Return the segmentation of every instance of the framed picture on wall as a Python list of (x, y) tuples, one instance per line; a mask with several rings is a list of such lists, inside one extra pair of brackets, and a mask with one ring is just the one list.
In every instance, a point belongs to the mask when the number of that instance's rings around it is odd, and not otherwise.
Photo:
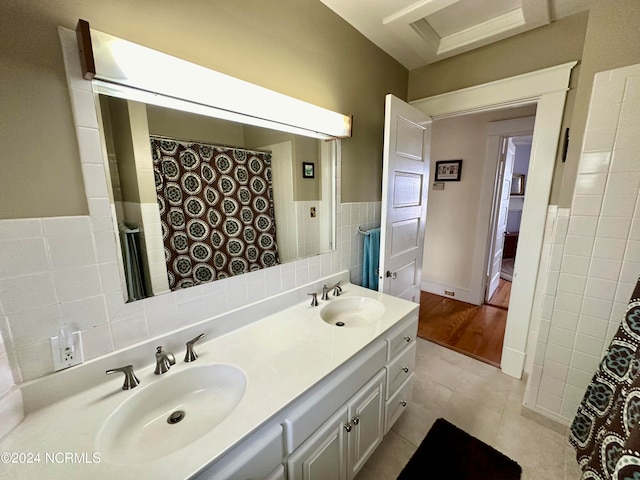
[(511, 191), (511, 195), (519, 196), (520, 195), (524, 195), (525, 191), (525, 175), (521, 174), (515, 174), (512, 176)]
[(435, 179), (436, 182), (448, 181), (461, 181), (461, 176), (462, 160), (461, 159), (457, 160), (437, 161), (436, 160)]
[(307, 162), (303, 162), (303, 178), (314, 178), (315, 174), (315, 164), (313, 163)]

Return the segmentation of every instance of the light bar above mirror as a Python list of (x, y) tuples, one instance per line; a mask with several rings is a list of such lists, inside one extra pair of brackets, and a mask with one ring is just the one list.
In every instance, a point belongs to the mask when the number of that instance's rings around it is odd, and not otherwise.
[(129, 94), (144, 96), (146, 102), (150, 104), (150, 97), (155, 99), (153, 103), (174, 108), (170, 104), (181, 103), (180, 109), (231, 120), (234, 115), (242, 115), (246, 124), (248, 116), (254, 119), (256, 125), (319, 138), (347, 138), (351, 136), (353, 118), (288, 96), (172, 56), (90, 28), (89, 23), (80, 19), (76, 31), (79, 45), (84, 78), (100, 85), (103, 94), (109, 89), (120, 90), (135, 89), (139, 92)]

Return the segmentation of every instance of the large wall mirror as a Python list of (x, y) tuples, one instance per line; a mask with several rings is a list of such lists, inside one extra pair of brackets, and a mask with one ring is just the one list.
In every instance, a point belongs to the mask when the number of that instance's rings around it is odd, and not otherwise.
[(334, 175), (336, 156), (336, 140), (324, 140), (173, 109), (100, 93), (98, 99), (102, 132), (106, 149), (106, 163), (122, 256), (122, 275), (126, 282), (127, 300), (131, 301), (225, 278), (334, 250)]
[[(87, 22), (79, 21), (78, 32), (84, 79), (91, 79), (103, 144), (104, 161), (115, 230), (120, 246), (122, 285), (126, 301), (133, 301), (325, 253), (335, 249), (336, 172), (340, 153), (339, 138), (351, 135), (351, 118), (238, 80), (88, 28)], [(236, 97), (238, 109), (231, 108)]]

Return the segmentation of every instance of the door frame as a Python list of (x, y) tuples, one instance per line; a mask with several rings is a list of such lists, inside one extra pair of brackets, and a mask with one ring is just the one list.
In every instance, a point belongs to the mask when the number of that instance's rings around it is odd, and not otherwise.
[[(524, 369), (532, 310), (552, 181), (561, 129), (565, 103), (572, 69), (578, 63), (574, 61), (552, 67), (414, 101), (409, 103), (435, 120), (449, 117), (495, 110), (507, 107), (533, 104), (537, 105), (533, 137), (528, 183), (529, 195), (524, 198), (523, 219), (519, 244), (520, 254), (516, 260), (511, 294), (512, 304), (508, 312), (501, 364), (502, 372), (520, 379)], [(527, 275), (516, 276), (517, 271), (531, 273)], [(481, 209), (491, 208), (481, 204)]]
[[(476, 300), (480, 294), (478, 305), (485, 303), (488, 284), (487, 273), (490, 264), (493, 248), (495, 224), (497, 220), (497, 214), (494, 210), (498, 194), (498, 179), (500, 172), (502, 144), (510, 138), (521, 136), (532, 136), (535, 124), (535, 115), (516, 119), (491, 122), (488, 125), (484, 183), (481, 192), (481, 204), (491, 201), (491, 211), (488, 231), (484, 232), (486, 236), (486, 246), (484, 256), (484, 262), (482, 266), (477, 265), (478, 261), (482, 254), (481, 245), (485, 245), (482, 238), (483, 231), (477, 231), (476, 246), (473, 259), (474, 263), (472, 272), (470, 294), (471, 299)], [(523, 214), (522, 221), (527, 221)], [(487, 197), (491, 193), (491, 200)]]

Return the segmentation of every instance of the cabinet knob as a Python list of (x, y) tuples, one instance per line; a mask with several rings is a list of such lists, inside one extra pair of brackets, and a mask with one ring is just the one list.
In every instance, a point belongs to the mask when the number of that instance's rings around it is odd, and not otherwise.
[(359, 423), (359, 418), (360, 417), (356, 416), (352, 418), (352, 421), (353, 425), (358, 425)]
[(407, 403), (407, 402), (403, 400), (403, 401), (400, 402), (402, 407), (406, 407)]
[(407, 367), (403, 367), (402, 370), (404, 373), (408, 373), (409, 372), (409, 368)]
[(344, 427), (347, 432), (351, 432), (352, 428), (352, 424), (351, 423), (348, 423), (344, 424)]
[(411, 337), (409, 336), (405, 336), (404, 339), (408, 344), (411, 340)]

